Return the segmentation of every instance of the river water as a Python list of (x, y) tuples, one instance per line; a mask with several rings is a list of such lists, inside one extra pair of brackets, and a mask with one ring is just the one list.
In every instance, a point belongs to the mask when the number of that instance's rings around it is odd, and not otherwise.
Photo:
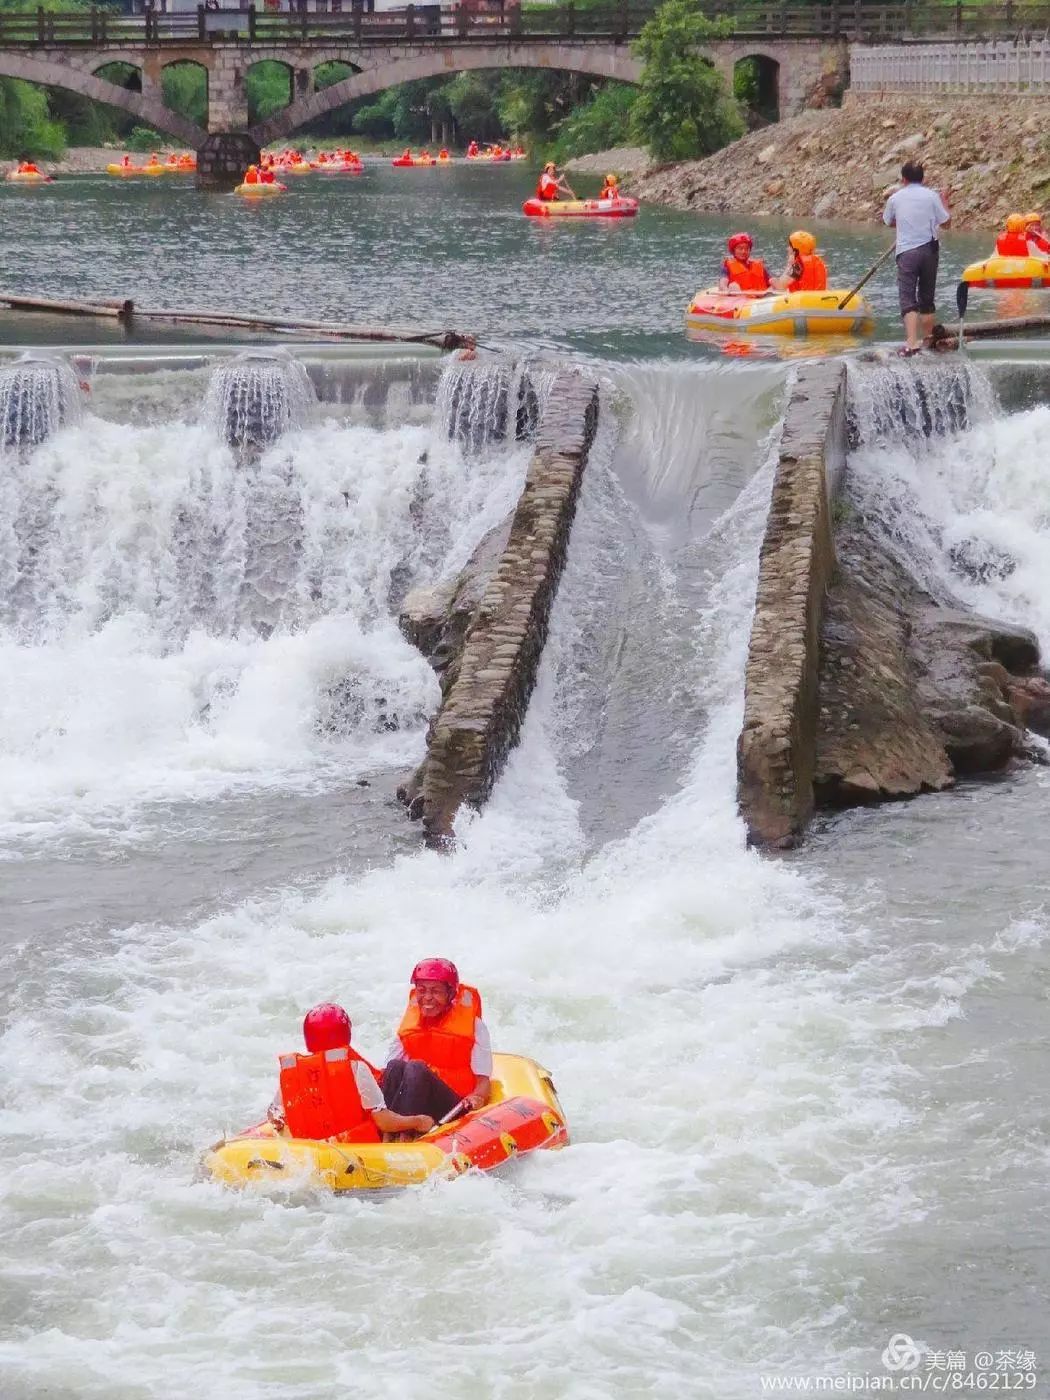
[[(453, 570), (515, 497), (528, 451), (491, 441), (457, 446), (423, 393), (388, 414), (314, 404), (248, 467), (222, 443), (201, 370), (95, 377), (85, 408), (35, 451), (4, 457), (0, 490), (0, 878), (3, 882), (0, 1395), (138, 1400), (164, 1395), (309, 1400), (332, 1396), (606, 1400), (674, 1394), (740, 1400), (767, 1394), (769, 1377), (886, 1377), (881, 1352), (904, 1331), (933, 1354), (1032, 1351), (1047, 1366), (1048, 951), (1045, 769), (1032, 769), (917, 802), (822, 820), (805, 849), (780, 861), (747, 852), (733, 797), (745, 649), (788, 362), (727, 359), (677, 339), (684, 297), (727, 226), (647, 211), (635, 227), (536, 230), (498, 209), (516, 171), (437, 172), (474, 203), (439, 207), (385, 170), (328, 194), (306, 183), (271, 209), (86, 179), (53, 192), (64, 236), (43, 247), (45, 203), (35, 201), (3, 250), (5, 283), (163, 299), (416, 320), (419, 308), (498, 338), (586, 351), (603, 377), (604, 413), (524, 735), (482, 816), (463, 819), (453, 857), (422, 851), (391, 790), (419, 755), (436, 683), (395, 627), (403, 590)], [(308, 1004), (344, 1000), (363, 1051), (379, 1057), (403, 1004), (408, 968), (423, 953), (449, 954), (482, 990), (497, 1043), (550, 1064), (570, 1120), (574, 1146), (496, 1178), (469, 1178), (375, 1202), (231, 1195), (192, 1178), (200, 1147), (257, 1116)], [(857, 482), (898, 505), (893, 545), (984, 611), (1026, 622), (1050, 646), (1050, 515), (1042, 466), (1050, 411), (1039, 407), (1004, 418), (990, 408), (943, 445), (872, 435), (853, 459)], [(963, 536), (1011, 552), (1014, 573), (979, 586), (948, 575), (948, 549)], [(879, 237), (842, 230), (836, 255), (864, 266)], [(859, 371), (853, 392), (867, 408), (886, 395), (879, 370)]]

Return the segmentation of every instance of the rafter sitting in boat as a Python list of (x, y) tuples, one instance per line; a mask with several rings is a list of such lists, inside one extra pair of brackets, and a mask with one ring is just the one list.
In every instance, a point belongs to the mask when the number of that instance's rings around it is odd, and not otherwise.
[(759, 292), (769, 290), (772, 285), (772, 280), (763, 262), (752, 257), (753, 240), (750, 234), (741, 231), (727, 238), (727, 256), (723, 263), (718, 289), (723, 292)]

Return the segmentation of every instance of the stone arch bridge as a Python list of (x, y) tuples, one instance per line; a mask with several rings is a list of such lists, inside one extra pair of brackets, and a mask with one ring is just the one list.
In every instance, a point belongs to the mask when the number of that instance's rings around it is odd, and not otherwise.
[[(543, 32), (535, 32), (535, 16), (510, 6), (499, 15), (448, 14), (436, 20), (410, 6), (394, 20), (384, 15), (273, 15), (239, 11), (138, 17), (109, 16), (100, 11), (70, 15), (43, 12), (0, 16), (0, 74), (67, 90), (119, 108), (185, 144), (200, 149), (209, 133), (246, 133), (258, 143), (288, 136), (307, 122), (352, 99), (367, 96), (404, 81), (478, 69), (523, 68), (563, 70), (637, 83), (641, 68), (630, 46), (652, 9), (631, 9), (623, 3), (605, 13), (553, 7), (542, 18)], [(779, 111), (787, 115), (801, 108), (817, 83), (830, 72), (844, 77), (848, 69), (847, 42), (842, 36), (775, 36), (756, 33), (725, 38), (707, 46), (710, 58), (729, 78), (740, 58), (756, 57), (775, 78)], [(166, 66), (189, 63), (206, 71), (208, 91), (207, 131), (165, 107), (160, 79)], [(244, 79), (250, 67), (267, 59), (284, 65), (290, 72), (290, 105), (269, 119), (250, 128)], [(317, 67), (332, 61), (347, 65), (350, 76), (324, 89), (316, 86)]]

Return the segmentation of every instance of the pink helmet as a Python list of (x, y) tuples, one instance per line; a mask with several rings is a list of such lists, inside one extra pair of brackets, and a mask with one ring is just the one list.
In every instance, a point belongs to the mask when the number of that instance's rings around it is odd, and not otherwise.
[(307, 1051), (312, 1054), (348, 1046), (351, 1040), (352, 1026), (347, 1012), (340, 1006), (330, 1003), (323, 1003), (314, 1007), (306, 1014), (303, 1024), (303, 1033)]
[(738, 232), (731, 235), (727, 240), (727, 248), (731, 255), (735, 247), (741, 244), (746, 244), (749, 248), (753, 246), (753, 240), (750, 234), (746, 232)]
[(428, 958), (420, 961), (414, 968), (411, 975), (412, 984), (422, 980), (446, 982), (454, 995), (459, 986), (459, 975), (455, 964), (449, 960), (441, 958)]

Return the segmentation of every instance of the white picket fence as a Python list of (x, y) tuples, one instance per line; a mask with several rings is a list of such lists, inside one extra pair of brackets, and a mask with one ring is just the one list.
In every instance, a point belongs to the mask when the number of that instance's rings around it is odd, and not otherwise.
[(1050, 38), (1011, 41), (962, 43), (922, 43), (903, 45), (851, 46), (850, 62), (851, 88), (858, 92), (952, 93), (957, 94), (1050, 93)]

